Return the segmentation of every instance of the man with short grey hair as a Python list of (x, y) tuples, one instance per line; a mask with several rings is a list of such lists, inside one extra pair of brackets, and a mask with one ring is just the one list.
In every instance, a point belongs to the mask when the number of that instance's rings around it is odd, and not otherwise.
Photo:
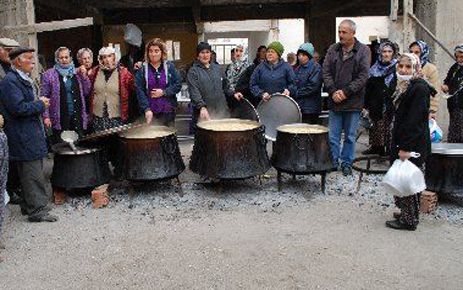
[(22, 214), (27, 215), (30, 222), (56, 222), (58, 218), (50, 214), (48, 204), (50, 196), (46, 189), (46, 184), (43, 169), (43, 159), (47, 154), (47, 147), (45, 133), (41, 115), (49, 105), (49, 100), (44, 97), (38, 98), (36, 85), (30, 76), (35, 66), (34, 49), (29, 47), (16, 47), (9, 54), (13, 66), (0, 84), (0, 111), (5, 119), (5, 132), (8, 138), (10, 161), (14, 163), (14, 168), (17, 172), (20, 180), (22, 201), (20, 205)]
[[(338, 30), (340, 42), (332, 45), (328, 50), (323, 65), (323, 76), (325, 87), (330, 96), (329, 101), (330, 112), (329, 115), (329, 135), (332, 160), (335, 170), (340, 163), (343, 174), (347, 176), (352, 174), (352, 166), (355, 155), (355, 146), (360, 113), (363, 108), (364, 102), (365, 87), (369, 76), (370, 60), (370, 51), (368, 47), (360, 42), (355, 38), (356, 28), (356, 24), (351, 20), (345, 20), (340, 23)], [(344, 131), (344, 139), (341, 152), (341, 136)]]

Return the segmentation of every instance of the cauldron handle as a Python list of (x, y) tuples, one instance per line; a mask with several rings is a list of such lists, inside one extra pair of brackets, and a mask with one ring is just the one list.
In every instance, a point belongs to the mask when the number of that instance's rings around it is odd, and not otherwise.
[(164, 138), (162, 139), (161, 140), (161, 145), (163, 149), (166, 153), (170, 155), (174, 154), (176, 148), (173, 142), (169, 142), (168, 138)]
[(265, 146), (267, 143), (267, 139), (265, 137), (265, 126), (263, 125), (257, 129), (257, 134), (255, 135), (256, 141), (260, 143), (260, 144)]

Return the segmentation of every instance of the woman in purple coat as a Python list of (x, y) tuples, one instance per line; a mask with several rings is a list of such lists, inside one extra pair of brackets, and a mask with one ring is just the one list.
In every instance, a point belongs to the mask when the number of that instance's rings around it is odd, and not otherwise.
[(55, 66), (44, 73), (42, 77), (41, 90), (41, 95), (50, 99), (50, 107), (43, 113), (44, 123), (47, 128), (52, 128), (52, 143), (60, 142), (60, 133), (64, 130), (71, 130), (75, 131), (81, 136), (87, 129), (88, 124), (87, 99), (91, 89), (91, 83), (87, 76), (76, 72), (76, 70), (72, 61), (71, 52), (67, 47), (59, 47), (55, 53)]

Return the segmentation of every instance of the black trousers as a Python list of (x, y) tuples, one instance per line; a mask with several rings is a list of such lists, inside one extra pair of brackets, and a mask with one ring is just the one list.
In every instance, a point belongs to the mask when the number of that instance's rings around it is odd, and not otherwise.
[(47, 192), (45, 178), (43, 170), (43, 159), (30, 161), (23, 161), (13, 162), (14, 170), (18, 173), (21, 189), (20, 195), (23, 199), (20, 205), (23, 212), (30, 216), (39, 216), (48, 213), (49, 209), (46, 207), (51, 198), (51, 193)]

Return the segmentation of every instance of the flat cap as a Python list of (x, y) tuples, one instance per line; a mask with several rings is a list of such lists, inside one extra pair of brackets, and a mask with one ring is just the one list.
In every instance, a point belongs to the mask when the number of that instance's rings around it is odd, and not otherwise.
[(9, 56), (11, 60), (15, 59), (15, 58), (24, 53), (31, 52), (35, 52), (35, 49), (30, 47), (25, 46), (22, 46), (14, 48), (10, 51)]
[(19, 47), (20, 45), (16, 40), (9, 38), (0, 38), (0, 46), (3, 47), (10, 48)]

